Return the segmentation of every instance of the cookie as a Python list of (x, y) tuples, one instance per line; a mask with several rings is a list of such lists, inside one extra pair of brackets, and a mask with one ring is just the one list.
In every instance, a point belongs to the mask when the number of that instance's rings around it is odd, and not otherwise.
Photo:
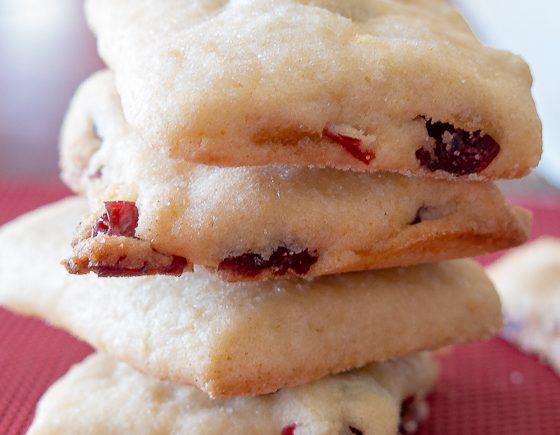
[(445, 178), (467, 176), (491, 179), (521, 177), (539, 162), (541, 151), (541, 126), (530, 91), (532, 80), (527, 63), (511, 53), (482, 46), (458, 12), (444, 0), (407, 1), (403, 0), (213, 0), (195, 1), (163, 0), (156, 3), (136, 0), (87, 0), (86, 9), (91, 28), (97, 35), (100, 54), (114, 72), (127, 118), (146, 140), (179, 159), (218, 166), (248, 166), (280, 163), (368, 171), (388, 171)]
[(43, 317), (52, 324), (64, 328), (97, 348), (153, 376), (184, 384), (193, 384), (213, 396), (254, 395), (272, 392), (284, 387), (307, 383), (327, 375), (424, 350), (435, 349), (452, 343), (476, 341), (497, 333), (501, 325), (501, 312), (498, 298), (483, 269), (471, 260), (460, 260), (404, 268), (326, 276), (318, 278), (259, 282), (225, 283), (212, 274), (195, 267), (194, 272), (180, 277), (157, 276), (105, 279), (92, 275), (76, 276), (66, 273), (58, 260), (70, 250), (71, 226), (86, 206), (82, 199), (70, 198), (26, 215), (0, 229), (0, 304), (19, 313)]
[(282, 390), (273, 394), (259, 397), (213, 400), (195, 388), (161, 381), (138, 372), (124, 364), (115, 362), (103, 354), (95, 354), (75, 366), (49, 389), (39, 403), (35, 419), (28, 433), (32, 435), (89, 433), (110, 434), (138, 434), (247, 435), (354, 434), (393, 435), (397, 433), (411, 433), (427, 415), (428, 409), (424, 399), (435, 383), (438, 366), (430, 354), (421, 354), (388, 362), (369, 365), (362, 369), (328, 377), (307, 385)]
[[(370, 174), (328, 169), (276, 165), (260, 167), (222, 168), (199, 165), (174, 160), (144, 141), (128, 127), (121, 112), (111, 73), (102, 71), (85, 83), (72, 103), (62, 135), (62, 158), (63, 176), (72, 187), (90, 197), (91, 211), (84, 218), (76, 237), (74, 255), (67, 264), (72, 273), (85, 273), (92, 270), (102, 275), (130, 275), (161, 270), (160, 263), (152, 264), (152, 251), (165, 256), (166, 268), (180, 257), (185, 267), (195, 264), (205, 266), (227, 280), (279, 279), (290, 275), (313, 276), (376, 268), (401, 266), (480, 254), (520, 244), (527, 239), (529, 220), (528, 212), (509, 205), (495, 186), (489, 183), (459, 180), (451, 181), (410, 177), (387, 173)], [(90, 153), (88, 164), (84, 165), (85, 149)], [(83, 145), (88, 134), (93, 145)], [(121, 238), (110, 243), (112, 236)]]
[(505, 320), (504, 336), (525, 351), (536, 354), (543, 360), (547, 362), (560, 374), (560, 239), (542, 238), (527, 245), (510, 252), (489, 267), (488, 271), (501, 297)]

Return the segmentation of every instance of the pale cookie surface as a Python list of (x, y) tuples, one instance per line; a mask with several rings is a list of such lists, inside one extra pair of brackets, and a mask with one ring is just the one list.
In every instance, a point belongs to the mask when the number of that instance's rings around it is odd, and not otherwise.
[(337, 275), (312, 279), (298, 279), (252, 283), (225, 283), (212, 274), (199, 270), (178, 278), (161, 276), (101, 279), (94, 275), (72, 276), (58, 262), (68, 252), (72, 224), (85, 209), (83, 200), (72, 198), (46, 207), (22, 217), (0, 230), (0, 304), (21, 313), (44, 317), (50, 322), (71, 331), (97, 348), (154, 376), (195, 385), (214, 396), (224, 396), (269, 393), (285, 386), (303, 384), (333, 373), (458, 342), (476, 341), (497, 333), (501, 326), (501, 312), (498, 297), (482, 268), (471, 260), (461, 260), (404, 268)]
[(527, 245), (512, 251), (497, 261), (487, 269), (501, 297), (506, 322), (504, 332), (504, 336), (521, 347), (525, 351), (536, 354), (551, 364), (560, 375), (560, 239), (548, 238), (541, 238)]
[(178, 159), (220, 166), (242, 166), (284, 163), (369, 171), (380, 170), (439, 177), (474, 176), (496, 179), (522, 176), (538, 163), (541, 152), (541, 127), (530, 92), (532, 80), (528, 66), (516, 55), (482, 46), (459, 13), (444, 0), (159, 0), (88, 0), (85, 5), (91, 27), (97, 35), (101, 55), (115, 73), (126, 117), (140, 134)]
[(433, 386), (437, 375), (437, 366), (430, 354), (421, 354), (406, 358), (367, 366), (362, 369), (328, 377), (307, 385), (282, 390), (273, 394), (259, 397), (213, 400), (194, 388), (157, 380), (140, 373), (101, 354), (97, 354), (76, 365), (48, 391), (41, 400), (29, 435), (64, 434), (124, 434), (259, 435), (338, 435), (343, 434), (394, 435), (400, 430), (417, 425), (417, 421), (400, 421), (401, 403), (406, 405), (412, 402), (425, 408), (418, 408), (417, 420), (423, 419), (428, 411), (423, 399)]
[[(62, 165), (64, 178), (75, 190), (87, 193), (91, 204), (90, 214), (83, 220), (69, 268), (76, 274), (93, 270), (103, 275), (118, 274), (125, 275), (140, 274), (144, 269), (142, 257), (149, 263), (150, 246), (159, 253), (184, 258), (189, 262), (217, 270), (222, 278), (230, 281), (275, 278), (291, 275), (315, 276), (358, 270), (408, 265), (476, 255), (517, 245), (528, 239), (528, 212), (510, 206), (495, 186), (490, 183), (460, 180), (448, 181), (386, 173), (369, 174), (328, 169), (282, 166), (219, 168), (174, 161), (142, 140), (129, 129), (121, 111), (111, 72), (95, 74), (78, 92), (67, 115), (62, 137)], [(107, 243), (107, 232), (98, 231), (99, 218), (107, 213), (104, 201), (127, 201), (137, 209), (137, 226), (131, 230), (128, 243)], [(126, 234), (126, 228), (116, 234)]]

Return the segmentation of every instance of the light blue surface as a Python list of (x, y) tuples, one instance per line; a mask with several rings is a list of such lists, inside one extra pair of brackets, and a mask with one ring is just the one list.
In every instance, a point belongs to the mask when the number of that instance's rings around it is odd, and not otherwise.
[(534, 0), (530, 1), (520, 0), (455, 0), (454, 2), (464, 14), (479, 37), (488, 45), (509, 50), (519, 54), (529, 63), (534, 77), (533, 93), (543, 125), (543, 134), (544, 154), (536, 172), (560, 189), (560, 21), (560, 0)]

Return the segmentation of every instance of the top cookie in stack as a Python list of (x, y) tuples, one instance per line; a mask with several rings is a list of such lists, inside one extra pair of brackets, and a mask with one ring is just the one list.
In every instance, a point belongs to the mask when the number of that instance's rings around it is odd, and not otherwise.
[(98, 38), (101, 55), (112, 70), (90, 79), (74, 99), (63, 133), (62, 157), (63, 177), (76, 191), (88, 194), (92, 210), (83, 220), (74, 242), (74, 256), (65, 263), (71, 273), (95, 272), (102, 276), (181, 274), (199, 263), (231, 281), (320, 275), (415, 264), (487, 253), (519, 244), (527, 239), (529, 220), (527, 212), (510, 207), (488, 179), (524, 176), (540, 160), (540, 124), (530, 92), (531, 78), (527, 65), (515, 55), (481, 46), (459, 14), (444, 1), (355, 0), (340, 2), (326, 0), (179, 1), (94, 0), (86, 2), (88, 18)]
[(289, 164), (369, 171), (387, 171), (443, 178), (469, 175), (487, 179), (522, 177), (538, 163), (541, 150), (540, 124), (530, 92), (531, 75), (524, 61), (510, 53), (485, 47), (477, 40), (461, 15), (444, 0), (203, 0), (199, 1), (91, 0), (87, 2), (87, 16), (99, 42), (100, 54), (116, 75), (116, 84), (127, 120), (152, 146), (165, 149), (173, 158), (216, 166), (241, 166)]

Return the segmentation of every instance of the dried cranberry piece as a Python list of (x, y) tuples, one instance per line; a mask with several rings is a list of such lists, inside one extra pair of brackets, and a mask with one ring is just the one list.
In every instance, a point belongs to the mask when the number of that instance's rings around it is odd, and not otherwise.
[(290, 270), (297, 274), (302, 275), (306, 274), (314, 263), (318, 260), (318, 256), (315, 250), (311, 254), (307, 248), (299, 252), (296, 252), (284, 246), (280, 246), (274, 250), (269, 259), (266, 260), (259, 254), (249, 252), (238, 256), (230, 256), (221, 261), (218, 267), (218, 271), (226, 271), (247, 277), (255, 277), (269, 268), (275, 276), (282, 276), (289, 272)]
[(358, 429), (353, 427), (354, 426), (349, 426), (349, 429), (352, 434), (361, 435), (363, 435), (363, 433), (362, 431)]
[(93, 266), (91, 269), (100, 277), (127, 277), (158, 274), (159, 275), (168, 275), (181, 276), (187, 264), (187, 260), (183, 257), (173, 256), (171, 264), (164, 267), (155, 267), (145, 262), (141, 268), (124, 268), (117, 265), (115, 266), (109, 266), (105, 265)]
[(106, 234), (112, 236), (117, 236), (134, 237), (136, 228), (138, 224), (138, 210), (134, 202), (128, 201), (106, 201), (105, 206), (106, 212), (100, 216), (92, 231), (92, 238), (99, 234)]
[(294, 435), (295, 427), (296, 429), (296, 424), (291, 424), (282, 428), (281, 433), (281, 435)]
[(311, 266), (317, 261), (318, 257), (315, 255), (309, 254), (308, 249), (306, 249), (297, 253), (285, 247), (279, 247), (273, 252), (268, 261), (269, 265), (273, 270), (275, 275), (285, 275), (290, 269), (297, 274), (302, 275), (308, 272)]
[(418, 149), (415, 154), (421, 165), (433, 172), (437, 170), (442, 170), (455, 175), (464, 175), (478, 173), (487, 168), (500, 151), (500, 146), (491, 136), (483, 133), (479, 130), (471, 132), (455, 127), (450, 123), (434, 122), (430, 119), (426, 121), (426, 128), (429, 136), (435, 140), (435, 146), (432, 150), (424, 147)]
[(348, 152), (355, 158), (363, 162), (364, 164), (369, 165), (376, 157), (374, 152), (370, 150), (362, 150), (362, 143), (360, 139), (344, 135), (341, 134), (332, 130), (328, 127), (324, 127), (322, 135), (326, 137), (335, 142), (339, 144)]
[(256, 276), (264, 270), (269, 267), (268, 262), (263, 259), (261, 255), (252, 253), (247, 253), (237, 256), (230, 256), (221, 261), (218, 267), (218, 271), (225, 270), (235, 273), (237, 275), (241, 275), (249, 277), (252, 277)]

